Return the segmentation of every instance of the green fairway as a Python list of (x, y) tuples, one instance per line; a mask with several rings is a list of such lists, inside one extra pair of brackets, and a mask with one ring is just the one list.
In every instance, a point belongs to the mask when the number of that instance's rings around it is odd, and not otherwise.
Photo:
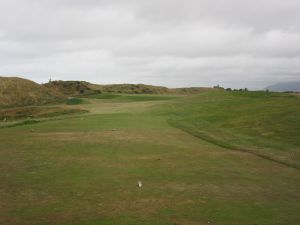
[(217, 93), (209, 93), (187, 98), (174, 105), (174, 109), (169, 112), (171, 116), (170, 122), (175, 126), (181, 128), (189, 133), (222, 147), (250, 152), (259, 156), (300, 169), (300, 100), (299, 95), (262, 92), (221, 92)]
[(151, 101), (168, 100), (176, 98), (177, 97), (179, 96), (174, 95), (161, 95), (133, 94), (126, 94), (108, 93), (105, 93), (101, 94), (91, 95), (87, 96), (87, 98), (102, 99), (106, 99), (110, 101), (124, 102), (128, 102), (147, 101)]
[[(0, 225), (11, 225), (175, 225), (295, 225), (300, 224), (300, 193), (299, 148), (300, 144), (299, 115), (300, 98), (296, 96), (254, 92), (244, 93), (213, 92), (192, 96), (129, 95), (121, 94), (99, 94), (79, 100), (70, 101), (71, 107), (77, 107), (90, 113), (59, 117), (47, 118), (39, 123), (4, 128), (0, 128)], [(142, 181), (143, 186), (139, 188), (137, 182)]]

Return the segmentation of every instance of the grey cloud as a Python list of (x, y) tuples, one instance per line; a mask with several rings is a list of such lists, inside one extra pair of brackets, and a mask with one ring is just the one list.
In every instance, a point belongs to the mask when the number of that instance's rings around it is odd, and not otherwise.
[(245, 0), (184, 0), (130, 0), (126, 1), (90, 0), (26, 0), (22, 1), (12, 0), (0, 0), (0, 75), (19, 74), (40, 82), (46, 81), (50, 76), (54, 79), (77, 79), (103, 83), (142, 82), (170, 86), (212, 85), (219, 83), (227, 86), (261, 88), (274, 82), (300, 79), (300, 21), (297, 16), (300, 9), (300, 0), (263, 0), (256, 2)]

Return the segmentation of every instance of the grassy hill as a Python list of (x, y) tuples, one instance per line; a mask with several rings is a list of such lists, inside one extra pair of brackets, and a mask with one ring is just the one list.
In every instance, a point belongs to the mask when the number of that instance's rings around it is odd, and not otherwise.
[(204, 92), (219, 91), (218, 89), (205, 87), (200, 87), (178, 88), (169, 88), (161, 86), (148, 85), (142, 84), (116, 84), (112, 85), (101, 85), (101, 91), (104, 92), (124, 93), (127, 94), (151, 94), (166, 95), (170, 94), (175, 95), (186, 95), (203, 93)]
[(22, 106), (29, 105), (37, 105), (55, 101), (64, 97), (60, 93), (29, 80), (15, 77), (0, 77), (0, 107)]
[(136, 94), (179, 94), (187, 95), (192, 94), (198, 94), (204, 92), (214, 91), (218, 91), (218, 89), (210, 88), (197, 87), (185, 88), (170, 88), (159, 86), (140, 84), (117, 84), (105, 85), (93, 84), (88, 82), (82, 81), (53, 81), (48, 83), (44, 84), (45, 87), (53, 89), (60, 92), (65, 95), (70, 96), (74, 96), (87, 95), (101, 93), (113, 93)]
[(66, 96), (75, 96), (84, 95), (95, 94), (101, 92), (98, 86), (84, 81), (52, 81), (43, 85), (43, 86), (61, 93), (62, 94)]
[[(118, 84), (104, 85), (94, 84), (83, 81), (54, 81), (41, 85), (29, 80), (16, 77), (0, 77), (0, 107), (12, 107), (44, 104), (72, 96), (97, 96), (97, 98), (106, 98), (105, 93), (134, 94), (175, 95), (184, 95), (197, 94), (205, 92), (214, 92), (219, 91), (219, 89), (198, 87), (186, 88), (170, 88), (159, 86), (140, 84)], [(99, 96), (104, 93), (103, 97)]]
[(170, 94), (170, 90), (169, 89), (165, 87), (149, 85), (141, 84), (114, 84), (112, 85), (102, 85), (101, 87), (103, 92), (115, 92), (119, 93), (136, 94)]
[(83, 81), (54, 81), (44, 84), (44, 86), (58, 91), (59, 91), (65, 95), (70, 96), (88, 95), (93, 94), (102, 93), (102, 92), (106, 93), (111, 92), (116, 93), (139, 94), (167, 94), (171, 93), (168, 88), (148, 85), (140, 84), (122, 84), (102, 85), (94, 84)]
[(261, 157), (294, 167), (300, 168), (300, 121), (299, 117), (300, 109), (300, 97), (296, 94), (291, 94), (264, 92), (228, 92), (210, 93), (212, 92), (186, 98), (173, 106), (168, 113), (172, 115), (170, 120), (171, 124), (184, 130), (193, 135), (225, 148), (243, 151), (255, 154)]

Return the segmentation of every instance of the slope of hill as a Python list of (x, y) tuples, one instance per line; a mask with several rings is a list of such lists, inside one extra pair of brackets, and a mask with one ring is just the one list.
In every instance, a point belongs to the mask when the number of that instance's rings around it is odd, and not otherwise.
[(54, 90), (47, 88), (32, 81), (25, 79), (14, 77), (0, 77), (0, 107), (20, 106), (44, 104), (50, 102), (63, 98), (63, 97), (59, 92), (55, 92)]
[(216, 91), (219, 89), (211, 88), (196, 87), (186, 88), (169, 88), (161, 86), (148, 85), (142, 84), (117, 84), (105, 85), (93, 84), (88, 82), (82, 81), (54, 81), (44, 84), (44, 86), (55, 90), (60, 92), (65, 95), (70, 96), (86, 95), (100, 93), (105, 92), (103, 93), (108, 93), (112, 92), (114, 93), (137, 94), (183, 94), (185, 95), (190, 94), (194, 94), (211, 91)]
[(170, 89), (166, 88), (167, 87), (149, 85), (141, 84), (115, 84), (111, 85), (101, 85), (101, 88), (103, 92), (114, 92), (132, 94), (171, 94)]
[(66, 96), (72, 96), (85, 95), (99, 93), (99, 89), (98, 85), (94, 85), (90, 83), (83, 81), (52, 81), (43, 85), (43, 86), (61, 93), (62, 94)]
[(120, 84), (102, 85), (94, 84), (84, 81), (54, 81), (41, 85), (29, 80), (16, 77), (0, 77), (0, 107), (35, 105), (47, 103), (70, 96), (75, 96), (90, 95), (102, 93), (114, 93), (137, 94), (162, 94), (183, 95), (196, 94), (204, 92), (217, 91), (219, 89), (211, 88), (196, 87), (186, 88), (170, 88), (159, 86), (140, 84)]
[(285, 93), (280, 93), (262, 92), (234, 92), (212, 93), (205, 93), (198, 95), (186, 97), (181, 100), (170, 108), (172, 112), (167, 113), (173, 117), (170, 121), (173, 125), (186, 131), (195, 136), (225, 148), (248, 152), (264, 158), (300, 169), (300, 153), (299, 149), (300, 143), (300, 120), (298, 115), (300, 110), (300, 100), (296, 95)]
[(138, 84), (120, 84), (102, 85), (94, 84), (83, 81), (54, 81), (44, 84), (44, 86), (53, 89), (62, 93), (65, 95), (70, 96), (86, 95), (99, 93), (104, 92), (108, 93), (109, 92), (119, 93), (134, 94), (171, 94), (171, 90), (165, 87), (154, 86), (150, 85)]
[(266, 87), (266, 89), (271, 90), (269, 91), (280, 92), (300, 92), (300, 81), (297, 81), (293, 82), (288, 82), (280, 83)]

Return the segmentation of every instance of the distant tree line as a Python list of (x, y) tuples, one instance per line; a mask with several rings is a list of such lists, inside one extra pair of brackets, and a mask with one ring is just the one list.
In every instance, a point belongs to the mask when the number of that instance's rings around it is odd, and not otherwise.
[(226, 88), (219, 86), (221, 85), (217, 85), (213, 87), (215, 89), (219, 89), (227, 91), (248, 91), (248, 89), (246, 88), (236, 89), (228, 88), (224, 89)]
[(235, 89), (227, 88), (224, 90), (229, 91), (248, 91), (248, 89), (246, 88), (241, 89), (243, 88), (240, 89)]

